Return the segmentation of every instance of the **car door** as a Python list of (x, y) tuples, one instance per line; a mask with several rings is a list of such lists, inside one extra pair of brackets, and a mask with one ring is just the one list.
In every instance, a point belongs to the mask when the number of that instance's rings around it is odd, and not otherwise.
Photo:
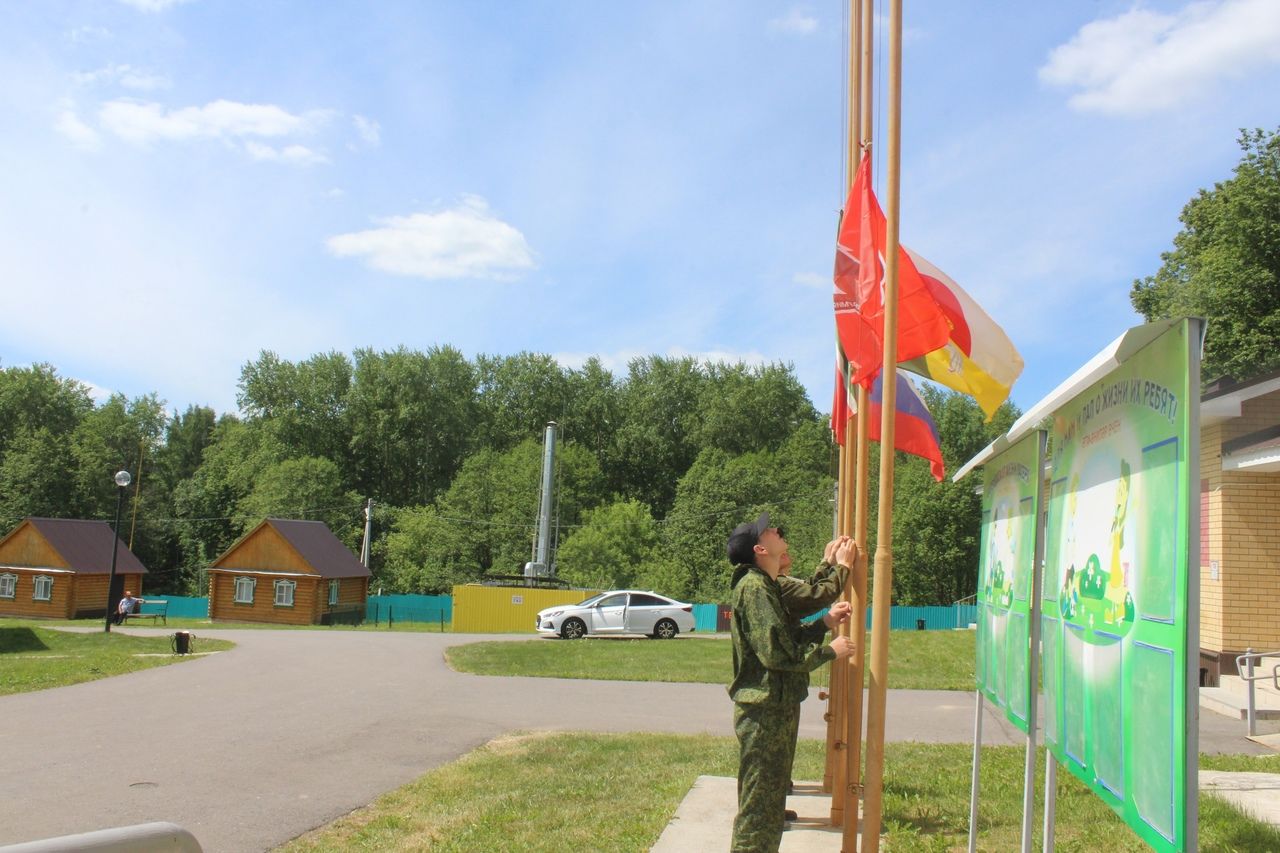
[(624, 629), (628, 597), (626, 593), (617, 593), (603, 598), (593, 607), (592, 616), (592, 633), (621, 633)]
[(670, 603), (653, 595), (635, 593), (631, 595), (626, 617), (626, 629), (628, 633), (647, 634), (653, 633), (655, 625), (665, 613), (665, 609)]

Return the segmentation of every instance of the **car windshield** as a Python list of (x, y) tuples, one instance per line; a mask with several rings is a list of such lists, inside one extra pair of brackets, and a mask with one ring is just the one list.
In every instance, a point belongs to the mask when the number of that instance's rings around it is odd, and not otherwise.
[(592, 606), (607, 595), (609, 593), (600, 593), (585, 600), (574, 606), (579, 607), (587, 607)]

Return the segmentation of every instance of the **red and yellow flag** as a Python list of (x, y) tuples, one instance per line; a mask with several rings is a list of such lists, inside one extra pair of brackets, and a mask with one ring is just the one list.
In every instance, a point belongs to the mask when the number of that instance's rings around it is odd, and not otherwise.
[[(880, 370), (883, 362), (886, 220), (871, 187), (869, 156), (864, 155), (849, 194), (837, 239), (834, 306), (838, 333), (842, 348), (850, 363), (852, 382), (868, 385)], [(898, 362), (914, 359), (944, 347), (950, 339), (952, 327), (906, 251), (899, 245)]]

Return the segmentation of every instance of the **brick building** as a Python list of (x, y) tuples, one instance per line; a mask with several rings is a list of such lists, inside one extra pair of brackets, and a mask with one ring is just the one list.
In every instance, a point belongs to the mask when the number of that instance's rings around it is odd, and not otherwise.
[(1280, 651), (1280, 372), (1243, 381), (1220, 380), (1205, 388), (1201, 401), (1200, 507), (1201, 675), (1203, 684), (1216, 685), (1219, 674), (1235, 674), (1235, 657), (1251, 647), (1254, 651)]

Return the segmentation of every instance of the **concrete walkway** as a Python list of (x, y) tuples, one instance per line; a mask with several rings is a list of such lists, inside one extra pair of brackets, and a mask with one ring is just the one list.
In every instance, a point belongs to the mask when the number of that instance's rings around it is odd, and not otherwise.
[[(237, 648), (205, 658), (59, 689), (0, 697), (0, 844), (152, 821), (170, 821), (191, 830), (208, 851), (262, 851), (332, 820), (508, 731), (519, 730), (652, 731), (732, 736), (730, 703), (722, 685), (482, 677), (455, 673), (443, 664), (447, 646), (483, 640), (551, 642), (524, 637), (445, 634), (209, 629), (196, 636), (235, 640)], [(938, 691), (890, 691), (888, 738), (934, 742), (972, 742), (973, 694)], [(1202, 750), (1261, 753), (1267, 750), (1240, 737), (1238, 722), (1227, 732), (1202, 738)], [(984, 723), (984, 743), (1016, 743), (1021, 734), (992, 712)], [(801, 737), (823, 738), (822, 704), (814, 697), (803, 705)], [(129, 633), (166, 634), (163, 629), (140, 628)]]

